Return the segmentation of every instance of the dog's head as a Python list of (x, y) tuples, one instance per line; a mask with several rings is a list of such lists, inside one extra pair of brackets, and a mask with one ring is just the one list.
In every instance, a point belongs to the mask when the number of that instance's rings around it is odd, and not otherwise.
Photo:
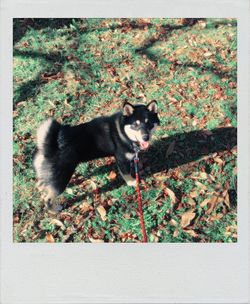
[(157, 102), (154, 100), (147, 105), (137, 104), (138, 105), (133, 105), (126, 101), (123, 105), (124, 126), (124, 130), (128, 138), (139, 145), (140, 149), (144, 150), (149, 147), (149, 141), (151, 137), (152, 133), (160, 123), (158, 116), (157, 109)]

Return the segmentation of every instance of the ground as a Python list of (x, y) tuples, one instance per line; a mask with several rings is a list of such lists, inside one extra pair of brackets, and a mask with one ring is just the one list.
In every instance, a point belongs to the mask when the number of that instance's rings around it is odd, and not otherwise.
[(13, 148), (14, 171), (13, 236), (14, 242), (141, 242), (141, 234), (135, 189), (125, 185), (118, 172), (113, 158), (100, 159), (80, 165), (66, 190), (59, 198), (63, 206), (62, 212), (55, 216), (48, 214), (35, 185), (36, 180), (32, 164), (32, 156), (35, 150), (36, 130), (40, 123), (52, 116), (62, 123), (73, 125), (85, 122), (96, 116), (110, 114), (118, 110), (126, 99), (132, 103), (158, 100), (161, 126), (154, 135), (151, 148), (140, 156), (145, 168), (141, 183), (144, 215), (149, 242), (237, 242), (237, 171), (236, 167), (237, 149), (237, 24), (235, 19), (14, 19), (13, 94), (14, 139)]

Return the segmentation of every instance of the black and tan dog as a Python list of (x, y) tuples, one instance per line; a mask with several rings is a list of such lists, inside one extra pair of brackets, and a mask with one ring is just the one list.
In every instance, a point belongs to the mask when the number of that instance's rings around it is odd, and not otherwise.
[(121, 175), (129, 186), (135, 186), (135, 180), (131, 174), (131, 162), (135, 155), (135, 149), (144, 150), (148, 148), (151, 135), (156, 126), (160, 123), (157, 112), (157, 104), (155, 100), (146, 105), (139, 104), (135, 105), (125, 102), (123, 106), (123, 110), (110, 116), (105, 116), (96, 118), (86, 123), (75, 126), (62, 125), (52, 119), (46, 120), (39, 128), (37, 134), (37, 150), (35, 154), (33, 162), (38, 181), (38, 189), (44, 192), (44, 198), (49, 207), (53, 207), (53, 201), (55, 197), (64, 191), (76, 167), (80, 162), (84, 162), (95, 159), (110, 156), (114, 156), (117, 162)]

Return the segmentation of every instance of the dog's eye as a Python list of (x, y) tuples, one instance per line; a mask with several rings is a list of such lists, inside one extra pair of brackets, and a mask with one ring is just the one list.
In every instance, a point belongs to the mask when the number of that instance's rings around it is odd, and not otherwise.
[(146, 124), (148, 122), (148, 118), (146, 118), (145, 121)]
[(134, 123), (138, 126), (140, 125), (140, 121), (138, 120)]

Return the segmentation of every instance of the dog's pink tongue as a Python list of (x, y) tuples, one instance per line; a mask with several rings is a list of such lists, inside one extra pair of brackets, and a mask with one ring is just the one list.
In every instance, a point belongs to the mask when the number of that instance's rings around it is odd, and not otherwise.
[(146, 149), (149, 147), (149, 142), (140, 142), (140, 145), (141, 149), (145, 150)]

